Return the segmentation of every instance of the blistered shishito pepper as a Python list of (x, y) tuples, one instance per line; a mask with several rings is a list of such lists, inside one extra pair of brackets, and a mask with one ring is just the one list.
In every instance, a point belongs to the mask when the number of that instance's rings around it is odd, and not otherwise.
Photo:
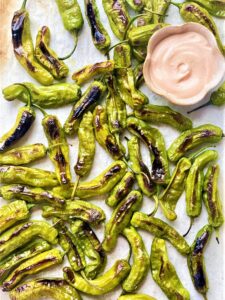
[(159, 123), (167, 124), (180, 131), (184, 131), (192, 128), (192, 122), (191, 120), (180, 113), (174, 110), (167, 106), (161, 106), (150, 104), (146, 104), (148, 105), (143, 106), (140, 110), (134, 111), (135, 117), (136, 117), (142, 120), (152, 123), (161, 124)]
[(115, 186), (106, 200), (106, 204), (112, 207), (116, 206), (119, 202), (120, 202), (131, 192), (135, 179), (134, 174), (131, 172), (126, 172), (126, 173), (119, 183)]
[(133, 49), (133, 54), (135, 58), (136, 58), (139, 63), (143, 63), (144, 62), (147, 55), (147, 50), (146, 46), (139, 46), (134, 48)]
[(162, 210), (167, 219), (171, 221), (176, 220), (177, 216), (175, 211), (177, 203), (184, 190), (185, 184), (185, 180), (187, 175), (187, 171), (191, 168), (191, 164), (190, 160), (184, 157), (178, 161), (176, 168), (174, 170), (169, 183), (166, 188), (159, 197), (160, 202), (161, 204)]
[(170, 4), (170, 0), (153, 0), (152, 7), (153, 5), (153, 11), (157, 13), (153, 14), (153, 22), (154, 24), (163, 23), (164, 21), (165, 16)]
[(224, 0), (215, 0), (211, 1), (205, 0), (193, 0), (193, 2), (195, 2), (199, 4), (199, 5), (203, 7), (212, 15), (219, 18), (225, 18), (225, 2), (222, 1)]
[(34, 238), (38, 236), (44, 239), (52, 244), (57, 244), (57, 237), (58, 233), (56, 229), (54, 228), (48, 223), (44, 221), (35, 221), (31, 220), (33, 221), (24, 222), (11, 228), (5, 232), (0, 236), (0, 261), (6, 257), (20, 247), (22, 247), (29, 242)]
[(0, 153), (0, 164), (8, 165), (22, 165), (27, 164), (29, 163), (45, 157), (46, 155), (47, 150), (45, 146), (44, 145), (40, 143), (36, 143), (36, 144), (29, 145), (16, 148), (15, 148), (4, 153)]
[(17, 267), (26, 260), (31, 258), (38, 254), (48, 250), (50, 250), (51, 247), (49, 243), (41, 239), (34, 239), (36, 240), (32, 241), (24, 247), (19, 249), (5, 259), (3, 261), (0, 265), (0, 286), (8, 275)]
[(143, 9), (145, 2), (145, 0), (126, 0), (127, 4), (135, 11), (139, 12)]
[(130, 17), (126, 8), (125, 1), (123, 0), (103, 0), (102, 2), (105, 12), (107, 16), (112, 30), (115, 35), (118, 39), (123, 40), (125, 32), (130, 20)]
[(124, 200), (120, 202), (113, 212), (111, 217), (109, 221), (107, 223), (105, 227), (105, 235), (104, 240), (102, 244), (103, 248), (106, 252), (111, 252), (109, 251), (113, 250), (116, 245), (119, 234), (123, 231), (125, 227), (127, 227), (129, 223), (133, 213), (139, 209), (142, 203), (142, 196), (140, 192), (134, 190), (130, 192)]
[(152, 163), (151, 177), (153, 181), (159, 184), (164, 184), (168, 181), (170, 176), (167, 156), (164, 139), (162, 135), (158, 129), (152, 127), (143, 121), (138, 119), (134, 117), (129, 117), (127, 121), (127, 127), (130, 132), (138, 137), (145, 143), (148, 148), (150, 152)]
[(154, 280), (170, 300), (190, 300), (190, 295), (181, 282), (174, 267), (170, 261), (168, 255), (165, 241), (163, 239), (155, 238), (152, 243), (150, 260), (151, 268), (151, 272)]
[(190, 248), (185, 239), (172, 227), (163, 221), (157, 218), (149, 216), (141, 212), (135, 212), (131, 220), (131, 225), (137, 228), (143, 229), (151, 233), (155, 236), (166, 240), (170, 242), (181, 254), (185, 255), (189, 253), (190, 252)]
[(61, 263), (63, 259), (63, 253), (57, 249), (52, 249), (47, 251), (46, 251), (35, 256), (22, 263), (7, 277), (3, 283), (3, 287), (2, 290), (5, 291), (9, 291), (13, 289), (25, 276), (30, 275), (36, 274), (46, 269)]
[(138, 64), (137, 64), (133, 71), (134, 73), (134, 75), (135, 87), (138, 88), (144, 83), (143, 70), (143, 65), (144, 64), (140, 63)]
[(144, 294), (126, 294), (128, 295), (123, 295), (118, 298), (118, 300), (156, 300), (156, 298), (154, 298), (148, 295)]
[(58, 217), (66, 221), (71, 219), (78, 218), (89, 223), (97, 224), (105, 220), (105, 213), (100, 207), (85, 201), (79, 200), (75, 200), (77, 201), (66, 201), (65, 207), (61, 209), (55, 208), (48, 206), (44, 206), (42, 216), (45, 218), (54, 217)]
[(62, 60), (59, 60), (58, 55), (49, 47), (50, 39), (50, 30), (47, 26), (43, 26), (38, 32), (36, 39), (36, 43), (34, 52), (36, 58), (43, 67), (51, 73), (55, 79), (59, 80), (64, 78), (67, 77), (68, 73), (69, 73), (69, 69), (66, 65)]
[(118, 160), (116, 159), (121, 159), (124, 155), (125, 150), (123, 146), (117, 138), (110, 132), (108, 123), (107, 116), (106, 108), (100, 105), (98, 105), (95, 109), (93, 115), (93, 125), (96, 139), (100, 146), (107, 152), (111, 155), (113, 159)]
[(99, 51), (103, 51), (107, 50), (110, 45), (111, 41), (109, 36), (100, 19), (100, 16), (96, 0), (86, 0), (84, 1), (85, 5), (85, 8), (87, 20), (89, 24), (91, 31), (92, 39), (95, 46)]
[(131, 267), (131, 270), (128, 276), (124, 281), (122, 285), (123, 290), (127, 292), (128, 293), (132, 292), (139, 288), (141, 284), (146, 277), (149, 270), (149, 256), (147, 252), (143, 241), (142, 238), (136, 230), (131, 226), (132, 227), (125, 228), (123, 231), (123, 235), (125, 236), (129, 243), (132, 251), (133, 257), (133, 263)]
[(0, 196), (4, 198), (2, 199), (9, 200), (16, 200), (14, 199), (23, 200), (35, 204), (42, 204), (46, 203), (50, 204), (54, 207), (55, 206), (61, 207), (65, 204), (65, 200), (64, 199), (59, 197), (53, 193), (49, 191), (47, 191), (41, 188), (37, 188), (29, 186), (23, 185), (6, 185), (0, 187)]
[(57, 179), (56, 174), (52, 172), (40, 169), (34, 168), (30, 168), (21, 166), (3, 165), (4, 166), (0, 166), (0, 183), (9, 184), (22, 184), (29, 185), (37, 187), (53, 187), (58, 185), (59, 183)]
[(219, 166), (220, 165), (214, 165), (209, 167), (206, 174), (204, 179), (203, 194), (203, 200), (207, 210), (208, 214), (208, 221), (210, 225), (215, 228), (219, 227), (223, 224), (224, 220), (221, 201), (220, 198), (218, 188)]
[(188, 261), (188, 266), (192, 280), (196, 290), (204, 296), (206, 296), (209, 287), (208, 285), (208, 281), (205, 266), (203, 252), (211, 236), (212, 232), (212, 228), (209, 224), (203, 227), (203, 228), (199, 230), (193, 243), (191, 247), (191, 251), (189, 255), (188, 256), (187, 263)]
[(146, 196), (151, 197), (155, 192), (155, 186), (151, 178), (150, 173), (147, 166), (146, 165), (143, 161), (141, 155), (139, 141), (137, 137), (132, 137), (128, 142), (129, 161), (131, 162), (131, 166), (133, 171), (135, 172), (135, 176), (137, 180), (138, 184), (138, 185), (141, 190)]
[(26, 282), (21, 285), (17, 287), (9, 293), (11, 299), (14, 300), (25, 300), (29, 299), (38, 300), (43, 297), (49, 297), (53, 299), (62, 300), (82, 300), (77, 292), (77, 291), (64, 280), (59, 278), (47, 278), (45, 279), (35, 279), (31, 281)]
[[(75, 195), (76, 196), (82, 199), (85, 199), (109, 193), (113, 188), (121, 179), (124, 175), (126, 171), (126, 164), (122, 161), (115, 161), (99, 175), (93, 179), (88, 182), (83, 182), (78, 184)], [(69, 199), (71, 196), (73, 191), (74, 185), (72, 185), (68, 188), (64, 189), (60, 187), (53, 188), (53, 192), (59, 195), (63, 198)]]
[(114, 59), (116, 69), (117, 68), (130, 68), (132, 64), (132, 57), (131, 48), (129, 44), (127, 43), (117, 45), (114, 49), (113, 57)]
[(81, 95), (81, 91), (79, 86), (75, 84), (67, 83), (60, 83), (49, 86), (38, 86), (32, 83), (25, 82), (22, 85), (18, 84), (14, 84), (7, 87), (3, 89), (3, 95), (6, 100), (11, 101), (17, 99), (23, 102), (27, 103), (29, 98), (26, 92), (26, 86), (29, 90), (32, 98), (32, 103), (44, 108), (54, 108), (63, 106), (75, 102), (79, 99)]
[(72, 76), (72, 79), (75, 80), (78, 85), (82, 85), (84, 83), (97, 75), (110, 73), (111, 72), (114, 70), (114, 61), (112, 60), (106, 60), (108, 61), (98, 62), (93, 64), (87, 65), (83, 67), (77, 71), (74, 72)]
[(54, 79), (52, 75), (43, 67), (39, 64), (35, 58), (34, 54), (34, 50), (31, 33), (30, 28), (30, 24), (29, 15), (25, 8), (26, 0), (23, 3), (22, 8), (14, 13), (11, 26), (12, 34), (12, 41), (13, 45), (14, 53), (18, 61), (27, 71), (30, 75), (40, 83), (44, 85), (49, 85), (53, 83)]
[(19, 200), (10, 203), (6, 205), (3, 205), (0, 209), (0, 233), (4, 232), (7, 229), (12, 226), (17, 222), (21, 221), (22, 220), (28, 219), (30, 215), (28, 208), (25, 201)]
[(130, 270), (130, 266), (126, 260), (117, 260), (111, 268), (105, 273), (97, 278), (98, 279), (90, 280), (84, 279), (82, 276), (77, 273), (75, 273), (69, 268), (65, 268), (63, 269), (64, 275), (64, 277), (68, 283), (80, 291), (87, 294), (96, 296), (105, 294), (109, 292), (115, 288), (125, 279), (128, 274)]
[(216, 143), (221, 141), (223, 136), (223, 133), (221, 128), (217, 126), (210, 124), (205, 124), (198, 127), (185, 131), (177, 138), (173, 141), (168, 150), (168, 157), (170, 161), (175, 162), (185, 155), (187, 151), (191, 150), (206, 143)]
[(71, 135), (77, 131), (79, 127), (80, 121), (84, 113), (88, 111), (89, 109), (93, 108), (102, 97), (106, 89), (105, 85), (99, 81), (95, 81), (90, 84), (90, 85), (81, 98), (73, 107), (69, 116), (66, 121), (64, 125), (64, 130), (66, 134)]
[(152, 9), (153, 9), (152, 5), (152, 1), (146, 0), (144, 0), (143, 3), (142, 12), (143, 14), (138, 17), (137, 20), (137, 27), (141, 27), (146, 25), (151, 23), (150, 22), (152, 21)]

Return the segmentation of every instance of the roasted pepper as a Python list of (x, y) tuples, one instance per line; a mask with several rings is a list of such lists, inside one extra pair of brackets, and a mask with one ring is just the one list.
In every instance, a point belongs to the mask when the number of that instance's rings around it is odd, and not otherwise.
[(165, 16), (170, 4), (170, 0), (153, 0), (152, 2), (153, 10), (155, 13), (153, 15), (153, 22), (154, 24), (163, 23), (165, 18)]
[(139, 12), (143, 9), (145, 2), (145, 0), (126, 0), (127, 3), (130, 7), (131, 8), (135, 11)]
[(225, 2), (224, 4), (223, 0), (214, 0), (210, 1), (206, 0), (193, 0), (193, 2), (195, 2), (199, 4), (199, 5), (203, 7), (212, 15), (219, 18), (225, 18)]
[[(126, 294), (128, 295), (123, 295), (118, 298), (118, 300), (156, 300), (156, 298), (154, 298), (145, 294)], [(17, 300), (16, 298), (15, 300)]]
[[(144, 83), (143, 70), (143, 65), (142, 63), (138, 63), (135, 67), (133, 73), (134, 71), (134, 77), (135, 87), (138, 88)], [(134, 116), (138, 117), (137, 115)], [(144, 107), (146, 107), (145, 105)]]

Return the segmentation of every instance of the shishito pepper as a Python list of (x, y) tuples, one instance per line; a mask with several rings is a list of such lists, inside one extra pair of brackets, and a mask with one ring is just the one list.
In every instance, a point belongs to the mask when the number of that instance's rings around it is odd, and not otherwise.
[(27, 71), (30, 75), (40, 83), (44, 85), (49, 85), (53, 83), (54, 79), (52, 75), (43, 67), (39, 64), (35, 58), (34, 53), (34, 49), (30, 30), (30, 26), (29, 15), (25, 7), (27, 0), (24, 0), (23, 4), (21, 9), (15, 12), (13, 17), (11, 26), (12, 34), (12, 40), (14, 52), (16, 57), (18, 61)]
[[(134, 75), (135, 87), (138, 88), (144, 83), (143, 70), (143, 63), (138, 63), (134, 68), (133, 73), (134, 71)], [(138, 116), (136, 115), (135, 115), (136, 117)]]
[(69, 73), (69, 69), (63, 61), (58, 59), (58, 57), (56, 53), (49, 47), (50, 39), (50, 30), (47, 26), (43, 26), (38, 32), (36, 39), (36, 43), (34, 52), (36, 58), (43, 67), (50, 72), (53, 76), (55, 78), (58, 80), (65, 78), (68, 74)]
[(128, 295), (123, 295), (118, 298), (118, 300), (156, 300), (156, 298), (154, 298), (148, 295), (144, 294), (126, 294)]
[(78, 290), (82, 292), (87, 294), (96, 296), (105, 294), (109, 292), (115, 288), (120, 284), (120, 282), (124, 280), (128, 274), (130, 270), (130, 266), (126, 260), (119, 260), (114, 263), (114, 264), (107, 272), (97, 278), (93, 280), (89, 280), (85, 279), (80, 275), (78, 273), (74, 273), (70, 268), (65, 268), (63, 269), (64, 275), (64, 277), (67, 282)]
[(145, 3), (145, 0), (126, 0), (127, 4), (135, 11), (140, 12), (142, 10)]
[(153, 11), (155, 12), (157, 12), (153, 14), (153, 22), (154, 24), (163, 23), (164, 21), (165, 16), (170, 4), (170, 0), (154, 0), (152, 1)]
[(225, 18), (225, 2), (222, 0), (194, 0), (191, 2), (195, 2), (206, 9), (210, 14), (216, 17), (221, 18)]
[(190, 300), (190, 295), (181, 282), (176, 272), (175, 268), (169, 260), (165, 241), (163, 239), (155, 238), (152, 243), (150, 261), (151, 267), (151, 271), (153, 278), (163, 291), (170, 300)]

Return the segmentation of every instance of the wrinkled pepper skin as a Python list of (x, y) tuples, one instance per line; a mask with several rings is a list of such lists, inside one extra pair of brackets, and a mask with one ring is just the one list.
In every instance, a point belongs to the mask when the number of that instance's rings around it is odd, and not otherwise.
[(106, 88), (104, 84), (99, 81), (93, 81), (88, 88), (84, 93), (80, 99), (73, 107), (68, 118), (67, 119), (64, 125), (64, 130), (66, 134), (71, 135), (77, 132), (77, 131), (79, 127), (80, 121), (84, 113), (88, 110), (94, 107), (98, 104), (96, 103), (101, 99), (105, 92)]
[(221, 128), (217, 126), (210, 124), (205, 124), (183, 132), (178, 138), (173, 141), (168, 150), (168, 157), (170, 161), (175, 162), (181, 158), (183, 156), (189, 151), (193, 149), (206, 143), (217, 143), (221, 141), (222, 139), (223, 133)]
[(185, 239), (172, 227), (163, 221), (157, 218), (149, 216), (141, 212), (135, 212), (131, 220), (131, 225), (135, 227), (135, 228), (139, 228), (147, 231), (151, 233), (155, 236), (166, 240), (170, 242), (181, 254), (186, 255), (190, 252), (190, 248)]
[(52, 249), (39, 254), (35, 256), (20, 264), (4, 281), (2, 290), (5, 291), (9, 291), (13, 289), (25, 276), (30, 275), (36, 274), (48, 268), (56, 265), (61, 263), (63, 259), (63, 253), (57, 249)]
[(224, 220), (222, 208), (222, 204), (220, 198), (218, 188), (219, 169), (219, 165), (214, 165), (209, 167), (206, 174), (204, 179), (203, 194), (203, 200), (207, 210), (208, 214), (208, 222), (211, 226), (215, 228), (219, 227), (223, 224)]
[(107, 116), (106, 108), (100, 105), (98, 105), (95, 109), (93, 115), (93, 124), (95, 135), (95, 137), (100, 146), (107, 152), (111, 155), (111, 157), (115, 160), (121, 159), (124, 155), (125, 150), (123, 146), (114, 135), (110, 132), (108, 123)]
[(169, 183), (166, 188), (159, 197), (163, 213), (168, 220), (173, 221), (177, 218), (176, 212), (175, 211), (177, 203), (183, 192), (185, 187), (185, 178), (186, 180), (188, 170), (191, 168), (191, 164), (190, 160), (184, 157), (178, 161), (177, 165), (172, 175)]
[(217, 159), (218, 155), (217, 151), (213, 150), (207, 150), (197, 156), (194, 161), (187, 177), (185, 190), (186, 192), (186, 211), (188, 216), (191, 217), (197, 217), (200, 215), (202, 207), (202, 199), (203, 183), (203, 179), (200, 172), (201, 172), (206, 165), (210, 162)]
[(22, 184), (29, 185), (37, 187), (53, 187), (58, 185), (59, 183), (57, 179), (56, 174), (52, 172), (40, 169), (24, 167), (22, 166), (14, 166), (10, 165), (8, 166), (2, 165), (4, 166), (0, 166), (0, 183), (9, 184)]
[(195, 0), (191, 1), (194, 2), (205, 8), (210, 14), (216, 17), (221, 18), (225, 18), (225, 3), (223, 1), (219, 0), (212, 1), (204, 0)]
[(111, 251), (115, 248), (119, 234), (123, 231), (125, 227), (127, 227), (131, 219), (133, 213), (139, 209), (142, 203), (142, 196), (140, 192), (133, 190), (127, 196), (124, 200), (120, 202), (113, 212), (111, 217), (109, 221), (106, 223), (105, 230), (105, 235), (104, 240), (102, 244), (103, 249), (107, 252)]
[(98, 62), (93, 64), (87, 65), (83, 67), (77, 71), (73, 73), (72, 77), (73, 81), (74, 79), (78, 85), (81, 85), (88, 81), (92, 78), (99, 75), (111, 73), (114, 69), (114, 61), (112, 60), (108, 60), (106, 61)]
[(212, 228), (210, 225), (206, 225), (202, 229), (201, 228), (197, 234), (195, 239), (191, 247), (191, 251), (187, 259), (189, 271), (191, 276), (191, 278), (196, 290), (203, 295), (206, 295), (207, 292), (209, 287), (208, 285), (208, 281), (205, 266), (203, 252), (211, 236), (212, 232)]
[(43, 26), (38, 32), (36, 39), (36, 43), (34, 52), (36, 58), (43, 67), (50, 73), (51, 73), (54, 78), (58, 80), (65, 78), (68, 74), (69, 73), (69, 69), (63, 61), (58, 59), (58, 55), (49, 47), (50, 41), (50, 30), (47, 26)]
[(109, 48), (111, 41), (109, 36), (100, 19), (100, 16), (96, 0), (85, 0), (84, 3), (85, 3), (85, 7), (86, 15), (89, 26), (91, 30), (92, 39), (95, 46), (99, 51), (104, 52)]
[(145, 3), (145, 0), (126, 0), (127, 3), (130, 7), (132, 9), (135, 11), (139, 12), (142, 11), (143, 8)]
[(126, 172), (126, 173), (119, 183), (115, 186), (106, 200), (106, 204), (110, 206), (110, 207), (114, 207), (120, 202), (131, 192), (135, 179), (134, 174), (131, 172)]
[(126, 295), (121, 296), (117, 299), (120, 300), (156, 300), (156, 298), (154, 298), (148, 295), (144, 294), (128, 294)]
[(42, 238), (52, 244), (57, 244), (57, 237), (58, 233), (56, 229), (54, 228), (48, 223), (44, 221), (32, 221), (34, 220), (22, 223), (11, 228), (0, 235), (0, 261), (7, 256), (20, 247), (21, 247), (31, 241), (33, 238), (38, 237)]
[(128, 142), (129, 162), (130, 160), (132, 169), (135, 173), (135, 177), (137, 181), (139, 187), (145, 196), (151, 197), (155, 192), (155, 186), (151, 178), (150, 173), (147, 166), (145, 164), (142, 159), (139, 142), (138, 138), (134, 135)]
[(122, 285), (123, 290), (127, 292), (128, 293), (133, 292), (140, 287), (141, 284), (146, 277), (149, 270), (149, 256), (146, 249), (143, 241), (141, 236), (139, 234), (134, 228), (135, 227), (130, 226), (130, 227), (124, 229), (123, 231), (123, 235), (125, 236), (129, 243), (133, 254), (133, 263), (131, 267), (131, 270), (128, 276), (124, 281)]
[(169, 1), (165, 0), (154, 0), (152, 1), (153, 11), (156, 12), (157, 12), (157, 14), (153, 14), (153, 22), (154, 24), (163, 23), (165, 18), (165, 16), (170, 4), (170, 0)]
[(17, 287), (9, 293), (11, 300), (27, 300), (29, 299), (38, 300), (43, 297), (49, 297), (55, 300), (82, 300), (77, 292), (77, 291), (64, 280), (59, 278), (47, 278), (45, 279), (36, 279), (25, 283)]
[(75, 200), (77, 201), (66, 201), (66, 203), (63, 209), (54, 208), (49, 206), (44, 206), (42, 216), (45, 218), (54, 217), (58, 217), (66, 221), (70, 219), (77, 218), (78, 218), (89, 223), (97, 224), (105, 220), (105, 214), (103, 210), (99, 207), (95, 205), (85, 201), (79, 200)]
[(79, 126), (78, 133), (79, 146), (77, 162), (74, 168), (76, 174), (81, 177), (87, 176), (92, 167), (94, 159), (95, 153), (95, 139), (93, 127), (92, 122), (93, 124), (93, 116), (91, 112), (86, 112), (88, 113), (84, 114)]
[(28, 164), (37, 160), (45, 157), (46, 155), (47, 150), (45, 146), (44, 145), (40, 143), (36, 143), (36, 144), (24, 146), (16, 148), (15, 148), (4, 153), (0, 153), (0, 164), (9, 165), (23, 165)]
[(130, 68), (132, 64), (132, 54), (130, 45), (127, 43), (123, 43), (125, 44), (120, 44), (118, 45), (114, 48), (113, 57), (116, 69), (117, 68)]
[[(79, 86), (75, 84), (67, 83), (58, 83), (53, 85), (47, 86), (38, 86), (32, 83), (27, 82), (23, 83), (29, 90), (31, 94), (33, 104), (36, 104), (43, 108), (55, 108), (67, 105), (68, 104), (76, 102), (81, 96), (81, 91)], [(6, 100), (11, 101), (17, 99), (27, 104), (28, 99), (28, 95), (23, 86), (17, 84), (13, 84), (3, 89), (2, 93)]]
[[(143, 70), (143, 65), (142, 63), (138, 63), (134, 68), (133, 73), (134, 71), (134, 78), (135, 86), (136, 88), (140, 88), (140, 86), (144, 83)], [(138, 117), (138, 114), (136, 110), (135, 116)], [(141, 109), (143, 110), (146, 106), (145, 106)]]
[(103, 7), (104, 9), (109, 21), (112, 30), (115, 35), (118, 39), (123, 40), (126, 29), (130, 21), (130, 17), (127, 10), (125, 3), (125, 1), (121, 0), (104, 0), (102, 1)]
[(30, 216), (30, 214), (27, 206), (25, 201), (19, 200), (10, 203), (6, 205), (3, 205), (0, 209), (0, 234), (12, 226), (16, 223), (22, 220), (28, 219)]
[(152, 127), (143, 121), (138, 119), (134, 117), (129, 117), (127, 121), (127, 129), (133, 134), (139, 138), (145, 143), (149, 150), (151, 158), (152, 164), (151, 176), (152, 180), (158, 184), (163, 184), (167, 183), (170, 177), (169, 168), (164, 138), (158, 129)]
[(35, 58), (34, 53), (34, 49), (30, 29), (29, 13), (24, 9), (22, 9), (15, 12), (13, 17), (11, 26), (12, 36), (12, 41), (13, 45), (14, 53), (18, 61), (26, 70), (29, 74), (41, 84), (46, 85), (51, 85), (54, 80), (53, 76), (43, 67), (39, 64)]
[(144, 121), (154, 124), (154, 123), (159, 124), (166, 124), (180, 131), (184, 131), (190, 129), (192, 129), (192, 121), (177, 111), (174, 110), (167, 106), (161, 106), (150, 104), (143, 106), (140, 110), (134, 111), (134, 113), (135, 117)]
[(5, 259), (3, 261), (0, 265), (0, 285), (3, 285), (2, 284), (9, 274), (17, 267), (22, 263), (28, 259), (29, 259), (43, 252), (51, 249), (51, 248), (50, 244), (45, 241), (41, 239), (37, 239), (29, 243), (24, 247), (17, 250), (17, 251), (10, 255)]
[(75, 273), (69, 268), (63, 268), (64, 277), (67, 282), (78, 290), (82, 292), (87, 294), (96, 296), (105, 294), (111, 291), (119, 285), (121, 281), (125, 279), (128, 274), (130, 270), (130, 266), (126, 260), (117, 260), (111, 268), (105, 273), (97, 278), (98, 279), (90, 280), (85, 279), (77, 273)]
[(35, 113), (33, 109), (27, 106), (20, 108), (18, 113), (17, 116), (15, 123), (11, 129), (0, 138), (0, 153), (6, 151), (11, 147), (27, 133), (33, 123), (35, 119)]
[[(153, 14), (152, 15), (152, 11), (151, 13), (153, 7), (152, 6), (152, 1), (144, 0), (143, 1), (143, 5), (141, 14), (142, 13), (146, 15), (139, 16), (137, 19), (137, 27), (145, 26), (146, 25), (151, 23)], [(134, 0), (130, 0), (132, 1)]]
[(225, 104), (225, 81), (219, 88), (218, 90), (212, 93), (210, 100), (211, 103), (216, 106), (220, 106), (224, 104)]
[(42, 121), (42, 125), (44, 129), (45, 135), (48, 141), (49, 147), (48, 154), (49, 152), (49, 157), (53, 163), (55, 167), (55, 171), (58, 181), (63, 185), (69, 184), (71, 180), (71, 176), (69, 160), (69, 148), (63, 129), (61, 124), (59, 120), (56, 116), (52, 115), (46, 115)]
[(151, 272), (154, 280), (159, 286), (166, 295), (169, 300), (190, 300), (190, 295), (181, 282), (176, 272), (175, 268), (169, 260), (165, 241), (163, 239), (155, 238), (152, 243), (150, 260), (151, 268)]
[(65, 204), (65, 200), (64, 199), (59, 197), (53, 193), (49, 191), (47, 191), (41, 188), (37, 188), (29, 186), (23, 185), (6, 185), (0, 187), (0, 196), (4, 198), (2, 199), (9, 200), (13, 200), (17, 199), (20, 200), (20, 199), (30, 203), (37, 204), (44, 204), (46, 203), (50, 204), (54, 207), (61, 207)]

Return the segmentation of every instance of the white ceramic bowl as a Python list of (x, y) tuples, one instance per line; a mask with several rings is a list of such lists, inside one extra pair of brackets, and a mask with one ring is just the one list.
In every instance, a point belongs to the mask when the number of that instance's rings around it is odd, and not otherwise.
[[(164, 97), (169, 101), (177, 105), (193, 105), (198, 103), (204, 101), (204, 99), (220, 85), (224, 78), (225, 74), (225, 59), (224, 57), (218, 48), (216, 40), (213, 34), (206, 28), (198, 23), (194, 23), (190, 22), (182, 25), (172, 25), (161, 29), (155, 33), (150, 39), (148, 45), (147, 51), (147, 55), (146, 59), (144, 63), (143, 72), (144, 78), (147, 85), (152, 91)], [(215, 58), (214, 64), (217, 64), (216, 70), (213, 74), (212, 78), (196, 95), (189, 98), (180, 98), (176, 97), (167, 91), (162, 89), (153, 82), (154, 81), (151, 77), (152, 59), (152, 54), (158, 44), (163, 40), (169, 36), (188, 32), (195, 32), (199, 33), (206, 38), (214, 52)]]

